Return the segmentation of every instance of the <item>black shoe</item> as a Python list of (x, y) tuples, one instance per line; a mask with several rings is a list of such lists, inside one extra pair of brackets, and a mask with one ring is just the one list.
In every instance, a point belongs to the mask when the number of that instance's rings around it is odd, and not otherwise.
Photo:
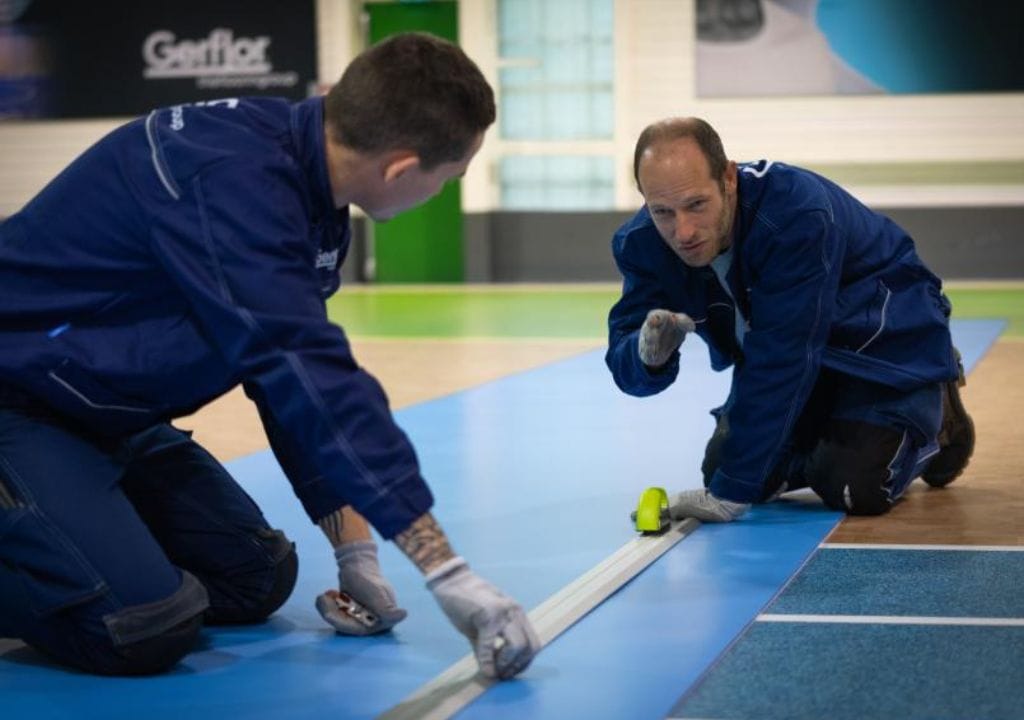
[(973, 452), (975, 443), (975, 432), (974, 425), (961, 400), (959, 388), (965, 385), (965, 376), (960, 353), (954, 349), (959, 372), (956, 380), (945, 383), (942, 389), (942, 423), (938, 439), (940, 449), (938, 453), (931, 461), (922, 476), (925, 481), (933, 487), (942, 487), (950, 483), (960, 475), (966, 467)]

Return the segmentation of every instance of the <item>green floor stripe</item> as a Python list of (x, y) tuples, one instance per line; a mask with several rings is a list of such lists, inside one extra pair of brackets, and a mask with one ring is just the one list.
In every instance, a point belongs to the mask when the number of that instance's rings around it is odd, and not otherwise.
[(339, 293), (329, 303), (329, 315), (351, 334), (363, 336), (454, 337), (594, 338), (604, 336), (607, 312), (617, 296), (617, 290), (610, 288), (605, 290), (565, 291), (525, 291), (498, 289), (491, 291), (453, 289), (449, 291), (403, 292), (392, 289), (382, 292)]
[[(607, 288), (586, 287), (582, 289), (551, 287), (540, 289), (511, 289), (497, 286), (492, 290), (477, 287), (461, 289), (457, 286), (414, 290), (360, 288), (358, 292), (341, 292), (329, 301), (328, 309), (331, 319), (341, 325), (349, 335), (370, 338), (517, 338), (604, 339), (608, 311), (619, 295), (619, 287), (609, 284)], [(947, 293), (953, 304), (955, 318), (1005, 318), (1010, 322), (1005, 335), (1024, 337), (1024, 286), (988, 288), (948, 288)]]
[(953, 305), (953, 316), (960, 318), (1003, 318), (1008, 320), (1008, 327), (1004, 332), (1004, 336), (1024, 337), (1024, 288), (963, 289), (949, 288), (946, 292)]

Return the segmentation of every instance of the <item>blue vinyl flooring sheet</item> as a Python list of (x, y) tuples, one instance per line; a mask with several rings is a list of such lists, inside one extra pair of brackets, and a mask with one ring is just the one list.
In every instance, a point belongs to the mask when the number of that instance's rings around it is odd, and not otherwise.
[[(531, 609), (609, 556), (634, 536), (628, 517), (643, 489), (656, 484), (672, 491), (700, 485), (699, 465), (713, 422), (707, 410), (722, 403), (728, 391), (729, 373), (711, 373), (703, 344), (693, 341), (682, 346), (684, 372), (672, 388), (652, 398), (632, 399), (615, 389), (599, 350), (400, 411), (395, 416), (412, 439), (437, 500), (434, 512), (455, 546), (477, 571)], [(389, 709), (469, 652), (468, 642), (455, 632), (425, 589), (419, 572), (390, 544), (381, 544), (381, 562), (410, 616), (389, 635), (370, 638), (340, 637), (324, 624), (312, 605), (316, 595), (336, 583), (332, 552), (319, 530), (308, 521), (269, 451), (230, 462), (228, 467), (263, 509), (272, 525), (282, 528), (297, 544), (301, 570), (291, 600), (264, 626), (204, 629), (202, 646), (167, 675), (149, 678), (98, 678), (58, 667), (17, 643), (0, 640), (0, 705), (3, 718), (223, 718), (371, 718)], [(701, 527), (546, 648), (522, 678), (493, 687), (458, 715), (467, 718), (661, 718), (670, 712), (682, 692), (693, 684), (795, 575), (842, 516), (800, 495), (755, 509), (736, 524)], [(1003, 328), (999, 322), (960, 321), (952, 329), (968, 365), (975, 363)]]

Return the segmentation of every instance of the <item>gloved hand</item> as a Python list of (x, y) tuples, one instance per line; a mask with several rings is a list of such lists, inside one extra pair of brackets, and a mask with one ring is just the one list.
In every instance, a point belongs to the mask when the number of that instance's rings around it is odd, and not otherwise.
[(462, 557), (454, 557), (434, 569), (426, 577), (427, 586), (453, 625), (471, 641), (481, 673), (489, 677), (503, 679), (511, 678), (524, 670), (542, 646), (522, 607), (491, 584), (472, 572)]
[(340, 633), (350, 635), (370, 635), (387, 631), (407, 616), (406, 611), (398, 607), (394, 590), (381, 573), (377, 556), (377, 545), (371, 540), (343, 544), (335, 548), (335, 555), (338, 565), (339, 591), (330, 590), (317, 597), (316, 606), (322, 617)]
[(670, 497), (669, 504), (669, 514), (674, 521), (692, 517), (702, 521), (711, 522), (729, 522), (735, 520), (747, 511), (751, 506), (746, 503), (738, 503), (718, 498), (705, 488), (683, 491)]
[(639, 333), (639, 356), (644, 365), (653, 368), (657, 368), (665, 364), (673, 352), (683, 343), (686, 333), (695, 331), (695, 323), (688, 315), (663, 309), (654, 309), (648, 313)]

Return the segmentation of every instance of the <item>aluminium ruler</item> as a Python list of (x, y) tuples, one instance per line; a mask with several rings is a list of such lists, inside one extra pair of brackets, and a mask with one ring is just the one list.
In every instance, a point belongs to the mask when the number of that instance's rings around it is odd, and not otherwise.
[[(675, 523), (661, 535), (637, 536), (596, 566), (550, 597), (531, 611), (529, 616), (543, 648), (699, 526), (699, 521), (689, 518)], [(415, 691), (395, 706), (379, 716), (379, 720), (443, 720), (457, 713), (498, 681), (479, 674), (474, 654), (470, 653)]]

